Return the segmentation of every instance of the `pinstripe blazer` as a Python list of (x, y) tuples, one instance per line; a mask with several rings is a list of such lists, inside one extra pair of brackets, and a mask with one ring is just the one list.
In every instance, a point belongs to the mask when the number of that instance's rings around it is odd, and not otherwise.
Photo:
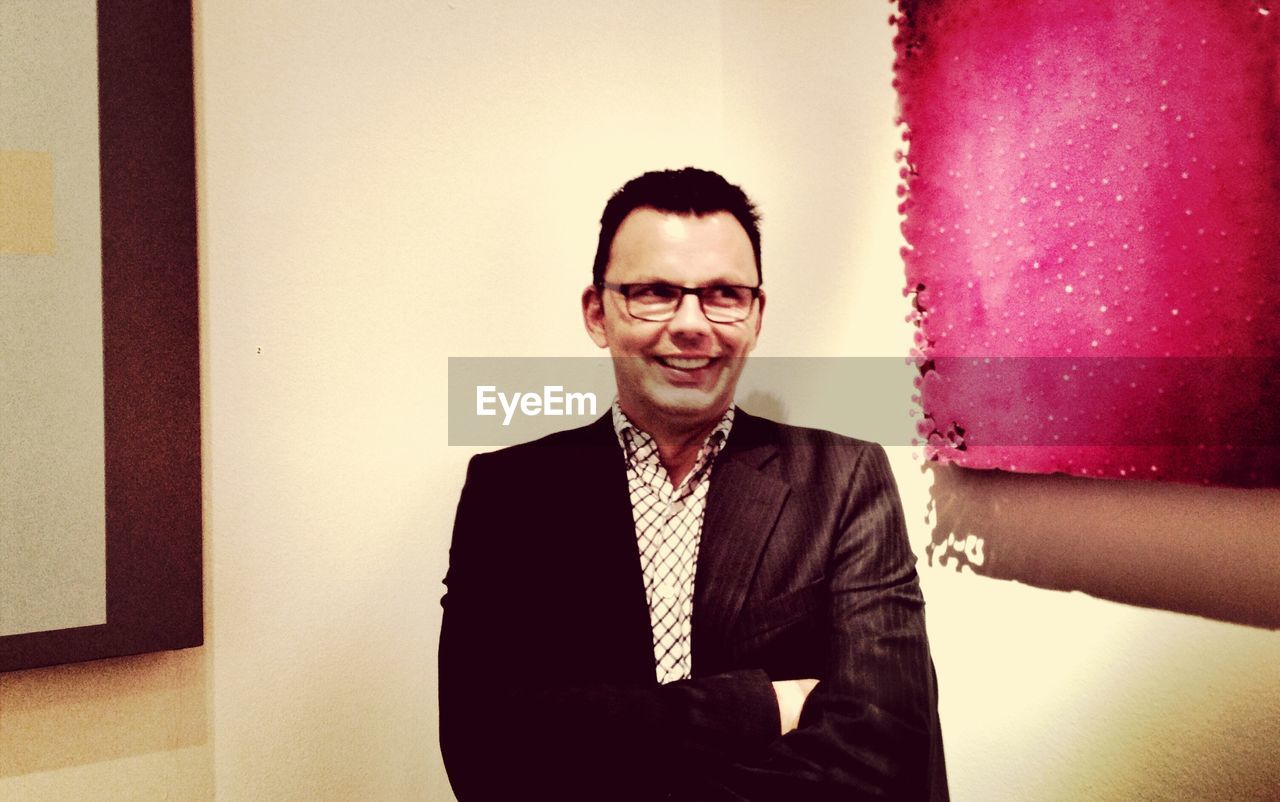
[[(882, 448), (830, 433), (779, 424), (738, 411), (730, 437), (713, 468), (695, 578), (691, 679), (660, 686), (655, 681), (651, 631), (623, 461), (608, 415), (588, 426), (472, 459), (455, 522), (440, 648), (440, 719), (442, 752), (458, 799), (688, 799), (695, 800), (945, 799), (947, 795), (933, 671), (925, 633), (923, 607), (898, 495)], [(818, 677), (797, 729), (781, 738), (772, 679)]]

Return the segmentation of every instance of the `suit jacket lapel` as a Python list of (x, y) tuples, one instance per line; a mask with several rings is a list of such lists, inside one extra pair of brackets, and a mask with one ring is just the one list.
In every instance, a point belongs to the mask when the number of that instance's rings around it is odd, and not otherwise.
[(773, 461), (777, 453), (776, 430), (769, 422), (747, 414), (738, 409), (728, 442), (714, 465), (701, 536), (695, 581), (692, 646), (694, 670), (715, 669), (726, 649), (729, 632), (742, 606), (761, 554), (772, 531), (791, 488), (779, 477)]
[(585, 596), (603, 607), (595, 612), (602, 621), (608, 621), (609, 632), (587, 633), (601, 642), (611, 642), (626, 653), (625, 662), (636, 665), (636, 681), (654, 678), (652, 632), (622, 452), (617, 442), (610, 415), (606, 415), (584, 430), (586, 447), (570, 465), (576, 480), (569, 482), (574, 491), (567, 510), (582, 531), (582, 545), (578, 553), (585, 559), (580, 568), (584, 583), (596, 591)]

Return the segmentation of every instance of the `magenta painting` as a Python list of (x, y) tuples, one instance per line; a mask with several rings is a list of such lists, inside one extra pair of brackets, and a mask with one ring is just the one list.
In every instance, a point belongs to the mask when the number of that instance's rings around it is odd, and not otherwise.
[(901, 155), (907, 289), (914, 301), (923, 436), (929, 458), (975, 468), (1252, 486), (1280, 486), (1280, 358), (1280, 54), (1277, 13), (1256, 0), (903, 0), (891, 22), (898, 26), (896, 72), (906, 144)]

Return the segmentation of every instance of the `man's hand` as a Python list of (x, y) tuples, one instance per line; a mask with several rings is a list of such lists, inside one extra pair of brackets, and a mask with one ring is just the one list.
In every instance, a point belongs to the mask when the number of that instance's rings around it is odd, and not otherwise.
[(773, 681), (772, 685), (777, 699), (781, 724), (781, 734), (785, 735), (796, 728), (805, 702), (809, 694), (818, 683), (817, 679), (806, 678), (787, 680)]

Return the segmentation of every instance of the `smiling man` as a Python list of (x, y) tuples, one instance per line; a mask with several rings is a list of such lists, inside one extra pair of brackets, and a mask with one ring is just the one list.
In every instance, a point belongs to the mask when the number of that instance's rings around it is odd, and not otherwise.
[(613, 359), (618, 397), (609, 413), (589, 426), (472, 459), (455, 523), (440, 649), (441, 746), (458, 799), (670, 799), (705, 800), (946, 799), (947, 791), (923, 606), (893, 476), (880, 446), (753, 417), (733, 404), (738, 378), (761, 330), (764, 308), (758, 215), (744, 192), (715, 173), (687, 168), (646, 174), (627, 183), (605, 206), (591, 284), (581, 296), (586, 331)]
[[(589, 334), (599, 347), (611, 349), (618, 389), (618, 407), (637, 428), (656, 439), (659, 454), (674, 486), (685, 476), (705, 439), (729, 409), (745, 357), (752, 350), (760, 330), (765, 301), (750, 236), (731, 212), (721, 210), (699, 215), (641, 207), (627, 212), (606, 251), (611, 256), (583, 295), (584, 317)], [(754, 227), (750, 213), (743, 216)]]

